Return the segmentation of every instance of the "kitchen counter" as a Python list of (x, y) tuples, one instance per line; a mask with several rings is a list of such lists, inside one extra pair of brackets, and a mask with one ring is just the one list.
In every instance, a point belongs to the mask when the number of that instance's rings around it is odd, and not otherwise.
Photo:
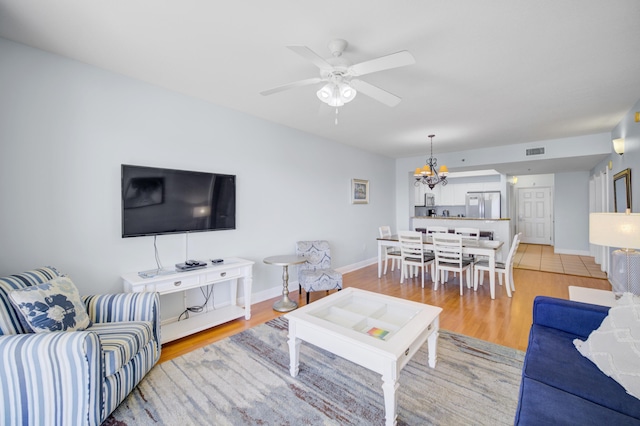
[(418, 216), (411, 218), (411, 229), (422, 228), (426, 228), (430, 226), (445, 226), (452, 230), (458, 227), (465, 227), (476, 228), (483, 232), (492, 235), (494, 240), (498, 240), (504, 242), (500, 252), (498, 253), (497, 260), (505, 261), (508, 255), (513, 237), (511, 231), (510, 218), (487, 219), (481, 218), (455, 217), (444, 217), (440, 216), (436, 217), (426, 216), (422, 217)]

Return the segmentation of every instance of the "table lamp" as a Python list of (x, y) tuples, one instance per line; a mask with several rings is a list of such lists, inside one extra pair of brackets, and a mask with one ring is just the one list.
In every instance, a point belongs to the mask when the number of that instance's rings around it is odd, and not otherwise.
[(636, 213), (632, 214), (628, 208), (626, 213), (591, 213), (589, 221), (589, 243), (597, 245), (620, 248), (612, 253), (609, 279), (614, 293), (618, 294), (629, 292), (640, 296), (640, 253), (634, 249), (640, 249), (640, 214)]

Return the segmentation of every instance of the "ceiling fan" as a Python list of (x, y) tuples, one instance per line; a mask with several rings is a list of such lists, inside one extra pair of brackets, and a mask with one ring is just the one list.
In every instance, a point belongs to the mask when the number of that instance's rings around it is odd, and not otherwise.
[(340, 39), (334, 39), (328, 45), (333, 57), (326, 60), (306, 46), (299, 45), (287, 46), (292, 51), (307, 59), (319, 68), (320, 76), (290, 83), (260, 92), (264, 96), (299, 87), (311, 85), (323, 82), (326, 83), (317, 92), (318, 98), (330, 106), (337, 108), (354, 99), (359, 92), (393, 108), (400, 102), (402, 98), (358, 78), (368, 74), (414, 64), (415, 60), (412, 54), (407, 51), (402, 51), (353, 65), (346, 59), (341, 56), (348, 45), (347, 41)]

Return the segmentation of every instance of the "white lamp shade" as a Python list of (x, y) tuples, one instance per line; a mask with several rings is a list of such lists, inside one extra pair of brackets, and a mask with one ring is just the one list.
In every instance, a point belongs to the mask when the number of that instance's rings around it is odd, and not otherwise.
[(634, 249), (640, 249), (640, 214), (636, 213), (591, 213), (589, 220), (589, 242), (592, 244), (619, 248)]
[(337, 96), (333, 96), (335, 97), (331, 97), (328, 101), (325, 101), (329, 106), (334, 107), (339, 107), (344, 105), (344, 102), (341, 97)]
[(621, 155), (624, 153), (625, 143), (625, 139), (623, 138), (617, 138), (612, 141), (614, 150), (616, 153)]
[(317, 91), (317, 95), (320, 100), (326, 103), (334, 96), (333, 87), (331, 84), (327, 84)]
[(357, 91), (354, 89), (349, 85), (345, 83), (343, 83), (340, 88), (340, 94), (342, 98), (343, 102), (347, 103), (351, 101), (356, 97)]

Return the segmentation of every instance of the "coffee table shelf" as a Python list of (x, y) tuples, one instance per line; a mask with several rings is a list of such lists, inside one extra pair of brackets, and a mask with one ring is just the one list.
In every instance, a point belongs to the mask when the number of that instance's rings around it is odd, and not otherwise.
[(383, 382), (382, 387), (385, 401), (386, 425), (396, 425), (397, 388), (400, 370), (406, 365), (424, 343), (428, 341), (428, 363), (431, 368), (435, 368), (437, 343), (441, 308), (407, 300), (379, 294), (350, 287), (286, 314), (289, 324), (290, 375), (296, 378), (299, 368), (300, 345), (303, 340), (380, 374)]
[[(408, 309), (393, 303), (384, 303), (352, 297), (350, 297), (335, 305), (320, 308), (310, 312), (309, 314), (323, 320), (343, 327), (352, 329), (371, 336), (378, 339), (387, 340), (393, 336), (394, 332), (401, 328), (405, 324), (418, 314), (419, 309)], [(384, 331), (383, 335), (371, 333), (375, 329)]]

